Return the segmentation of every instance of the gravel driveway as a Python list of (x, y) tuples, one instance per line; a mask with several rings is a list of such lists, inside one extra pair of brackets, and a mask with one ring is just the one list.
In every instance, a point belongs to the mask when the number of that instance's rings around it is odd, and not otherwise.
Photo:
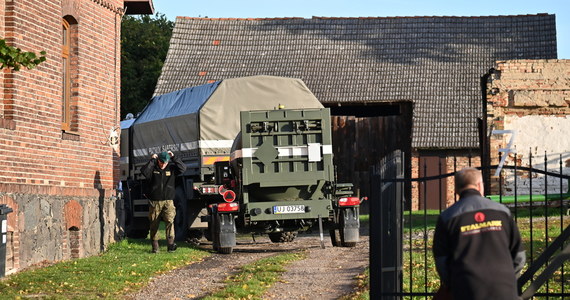
[[(152, 279), (150, 284), (137, 293), (128, 296), (127, 299), (199, 299), (223, 287), (223, 281), (230, 275), (238, 271), (239, 267), (259, 259), (284, 252), (305, 250), (307, 255), (306, 259), (294, 262), (287, 267), (287, 271), (282, 275), (282, 279), (270, 288), (263, 299), (336, 299), (353, 291), (356, 283), (355, 277), (363, 272), (368, 265), (369, 248), (367, 235), (361, 236), (361, 241), (354, 248), (332, 247), (327, 233), (325, 237), (325, 249), (321, 248), (319, 234), (300, 234), (294, 242), (288, 243), (271, 243), (267, 237), (257, 237), (255, 242), (250, 238), (240, 238), (231, 255), (214, 254), (200, 262), (175, 270)], [(211, 244), (205, 241), (200, 247), (211, 250)]]

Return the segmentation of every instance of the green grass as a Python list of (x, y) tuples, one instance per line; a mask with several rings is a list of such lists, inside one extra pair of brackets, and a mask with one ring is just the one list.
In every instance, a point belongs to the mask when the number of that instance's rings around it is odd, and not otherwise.
[[(12, 275), (0, 282), (0, 299), (40, 298), (45, 299), (92, 299), (96, 298), (121, 299), (123, 295), (135, 292), (147, 284), (151, 278), (168, 271), (200, 260), (210, 253), (182, 245), (175, 253), (167, 253), (163, 242), (160, 254), (150, 254), (150, 240), (142, 240), (128, 239), (111, 245), (106, 252), (98, 256), (62, 262), (48, 267), (25, 271)], [(294, 252), (268, 257), (242, 267), (239, 273), (228, 278), (225, 288), (203, 299), (266, 299), (272, 285), (279, 280), (287, 265), (306, 256), (304, 252)], [(404, 292), (435, 292), (439, 286), (439, 279), (436, 272), (431, 251), (433, 235), (431, 233), (426, 241), (415, 236), (410, 245), (409, 239), (404, 240), (403, 272)], [(532, 252), (535, 260), (542, 253), (547, 243), (551, 243), (561, 232), (560, 216), (555, 216), (545, 219), (541, 209), (532, 210), (532, 231), (533, 235)], [(404, 233), (409, 232), (410, 224), (414, 233), (423, 232), (424, 225), (427, 225), (427, 232), (433, 232), (439, 211), (435, 210), (404, 212)], [(347, 300), (369, 300), (369, 269), (355, 278), (358, 282), (358, 288), (351, 294), (340, 299)], [(560, 292), (562, 279), (568, 286), (570, 277), (570, 263), (565, 263), (564, 280), (562, 271), (557, 271), (547, 287), (542, 287), (539, 292), (549, 291)], [(518, 224), (527, 253), (530, 258), (530, 218), (522, 216), (530, 216), (530, 211), (521, 210)], [(368, 226), (369, 215), (360, 216), (361, 226)], [(562, 226), (570, 225), (570, 218), (565, 217)], [(545, 234), (547, 226), (549, 237), (547, 242)], [(546, 215), (552, 215), (550, 209)], [(427, 247), (427, 255), (423, 252)]]
[(263, 299), (266, 292), (274, 283), (280, 279), (282, 273), (286, 271), (285, 267), (294, 261), (304, 259), (307, 254), (300, 252), (282, 254), (262, 259), (247, 265), (243, 266), (238, 274), (229, 277), (226, 281), (226, 286), (221, 290), (211, 295), (204, 298), (204, 300), (223, 299)]
[(419, 210), (417, 211), (404, 211), (403, 215), (404, 221), (403, 228), (404, 226), (404, 233), (409, 232), (410, 226), (414, 230), (422, 229), (422, 230), (426, 227), (429, 229), (434, 229), (440, 212), (439, 210)]
[(141, 240), (127, 239), (110, 245), (107, 251), (97, 256), (62, 262), (43, 268), (25, 271), (12, 275), (0, 282), (0, 294), (3, 299), (14, 299), (34, 297), (45, 299), (92, 299), (96, 298), (119, 299), (121, 295), (133, 292), (147, 284), (150, 278), (165, 272), (200, 260), (210, 253), (181, 245), (176, 252), (167, 253), (165, 245), (161, 245), (162, 252), (155, 254), (150, 253), (150, 240)]
[[(410, 223), (412, 230), (423, 230), (427, 225), (427, 228), (434, 228), (436, 224), (438, 217), (440, 213), (439, 210), (421, 210), (417, 211), (403, 211), (403, 221), (404, 233), (410, 230)], [(367, 226), (370, 221), (369, 215), (360, 215), (361, 226)]]
[(511, 209), (511, 214), (512, 212), (513, 217), (522, 218), (528, 218), (532, 215), (533, 218), (540, 217), (546, 217), (544, 216), (552, 217), (556, 217), (560, 218), (560, 215), (566, 214), (567, 210), (565, 207), (546, 207), (542, 206), (536, 207), (531, 208), (527, 206), (528, 207), (520, 207), (516, 209)]

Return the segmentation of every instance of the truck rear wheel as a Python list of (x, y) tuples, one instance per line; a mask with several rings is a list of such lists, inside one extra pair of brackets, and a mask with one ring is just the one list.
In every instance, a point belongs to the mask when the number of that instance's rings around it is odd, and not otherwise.
[(147, 237), (149, 233), (149, 229), (133, 229), (128, 231), (127, 235), (129, 238), (138, 239), (143, 239)]
[(332, 246), (337, 247), (341, 246), (340, 232), (339, 229), (333, 229), (329, 230), (331, 241)]
[(204, 237), (205, 237), (207, 241), (211, 242), (213, 241), (211, 229), (209, 224), (207, 230), (206, 229), (204, 233)]
[(217, 252), (221, 254), (231, 254), (233, 252), (233, 248), (231, 247), (222, 247), (218, 248)]
[(209, 230), (211, 234), (213, 250), (221, 254), (230, 254), (234, 251), (232, 246), (235, 246), (235, 224), (233, 221), (233, 215), (229, 214), (220, 214), (214, 211), (211, 216), (212, 216), (211, 220), (209, 223)]
[(273, 232), (268, 234), (271, 241), (275, 243), (276, 243), (292, 242), (297, 236), (298, 232), (296, 231), (285, 231), (281, 232)]
[(147, 237), (149, 233), (150, 225), (150, 223), (148, 217), (135, 217), (137, 218), (132, 218), (130, 223), (126, 226), (126, 233), (127, 237), (135, 239), (142, 239)]
[[(339, 217), (340, 223), (340, 245), (343, 247), (355, 247), (357, 243), (358, 242), (354, 241), (354, 236), (350, 236), (352, 241), (345, 241), (349, 238), (346, 235), (346, 231), (345, 231), (348, 226), (348, 224), (346, 224), (346, 220), (351, 220), (355, 218), (358, 218), (358, 214), (355, 214), (355, 210), (351, 209), (342, 209), (341, 208)], [(356, 234), (358, 234), (358, 230), (357, 229)]]
[(174, 202), (175, 207), (176, 211), (176, 215), (174, 220), (174, 224), (175, 240), (180, 241), (186, 240), (189, 236), (189, 224), (191, 224), (191, 220), (189, 220), (190, 212), (189, 204), (182, 186), (176, 186), (176, 192)]

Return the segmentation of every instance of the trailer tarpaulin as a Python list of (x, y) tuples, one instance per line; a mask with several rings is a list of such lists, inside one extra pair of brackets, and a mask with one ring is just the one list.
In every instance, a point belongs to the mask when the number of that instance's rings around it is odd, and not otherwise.
[(222, 81), (219, 87), (200, 111), (200, 139), (209, 141), (220, 140), (228, 140), (228, 151), (239, 131), (240, 111), (277, 109), (280, 104), (289, 109), (314, 108), (322, 108), (323, 106), (307, 87), (301, 79), (267, 76), (253, 76), (231, 79)]
[(185, 89), (154, 97), (138, 118), (133, 125), (133, 149), (135, 160), (140, 162), (145, 161), (154, 153), (167, 150), (177, 152), (186, 163), (202, 163), (201, 156), (229, 156), (233, 141), (239, 132), (240, 111), (277, 109), (280, 104), (290, 109), (303, 108), (323, 108), (322, 104), (318, 100), (300, 79), (269, 76), (252, 76), (242, 78), (226, 79), (222, 81)]
[(200, 108), (208, 99), (217, 88), (220, 82), (216, 82), (210, 84), (194, 87), (187, 88), (163, 95), (153, 97), (150, 102), (133, 124), (133, 154), (136, 161), (145, 161), (154, 153), (169, 150), (183, 153), (182, 157), (190, 155), (198, 149), (192, 142), (196, 143), (198, 139), (198, 128), (197, 115)]

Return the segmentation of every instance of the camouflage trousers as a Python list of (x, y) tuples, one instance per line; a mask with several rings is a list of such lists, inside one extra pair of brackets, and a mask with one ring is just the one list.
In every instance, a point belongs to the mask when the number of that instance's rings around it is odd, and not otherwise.
[(165, 228), (166, 234), (166, 238), (174, 238), (174, 231), (173, 225), (176, 212), (173, 200), (150, 200), (149, 203), (150, 234), (150, 240), (159, 240), (157, 233), (160, 223), (162, 219), (166, 224)]

